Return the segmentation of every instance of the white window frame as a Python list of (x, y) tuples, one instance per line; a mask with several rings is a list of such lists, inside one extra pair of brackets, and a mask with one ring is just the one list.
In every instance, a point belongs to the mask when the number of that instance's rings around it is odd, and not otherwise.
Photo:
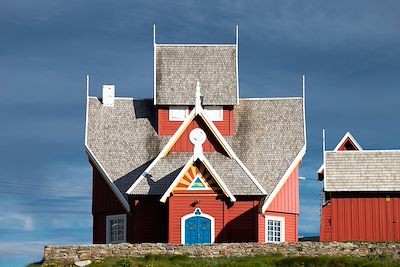
[[(265, 216), (265, 242), (268, 243), (281, 243), (285, 242), (285, 217), (273, 216)], [(280, 226), (281, 229), (280, 234), (280, 241), (269, 241), (268, 238), (268, 221), (280, 221), (281, 225)]]
[[(126, 214), (119, 214), (117, 215), (110, 215), (106, 216), (106, 242), (107, 244), (112, 243), (122, 243), (126, 242), (127, 228), (127, 218)], [(111, 241), (111, 221), (114, 220), (120, 220), (118, 219), (122, 219), (124, 223), (124, 227), (123, 231), (124, 231), (123, 235), (123, 239), (114, 241)]]
[[(170, 106), (169, 109), (169, 121), (183, 121), (187, 118), (189, 113), (188, 110), (188, 106)], [(184, 111), (184, 117), (180, 116), (178, 116), (175, 114), (174, 113), (180, 111)]]
[(223, 121), (223, 107), (221, 106), (205, 106), (204, 109), (205, 113), (210, 120), (213, 121)]
[[(203, 217), (209, 219), (211, 222), (211, 243), (212, 245), (215, 241), (215, 218), (210, 215), (203, 213), (200, 208), (196, 208), (194, 212), (181, 217), (181, 244), (184, 245), (185, 245), (185, 226), (186, 220), (192, 217)], [(201, 214), (200, 215), (196, 215), (196, 210), (199, 210)]]

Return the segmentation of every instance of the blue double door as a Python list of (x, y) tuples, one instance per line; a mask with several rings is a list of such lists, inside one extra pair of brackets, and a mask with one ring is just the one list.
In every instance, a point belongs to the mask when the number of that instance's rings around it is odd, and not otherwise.
[(198, 216), (197, 216), (186, 219), (185, 224), (185, 244), (189, 245), (198, 244), (211, 244), (211, 220), (204, 217)]

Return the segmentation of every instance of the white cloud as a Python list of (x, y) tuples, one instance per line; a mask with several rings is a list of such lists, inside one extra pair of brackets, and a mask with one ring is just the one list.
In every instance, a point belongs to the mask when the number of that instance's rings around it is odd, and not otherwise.
[(14, 213), (8, 214), (3, 213), (0, 217), (0, 227), (4, 229), (22, 229), (25, 231), (33, 231), (34, 229), (34, 225), (32, 217), (25, 214)]

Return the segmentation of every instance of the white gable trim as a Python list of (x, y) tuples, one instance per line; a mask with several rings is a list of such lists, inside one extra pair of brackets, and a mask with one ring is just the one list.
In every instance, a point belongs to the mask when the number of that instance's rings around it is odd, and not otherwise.
[(338, 144), (333, 151), (338, 151), (338, 150), (340, 147), (347, 139), (348, 137), (351, 140), (358, 150), (362, 151), (363, 150), (362, 148), (351, 134), (350, 132), (347, 132), (343, 137), (339, 143)]
[(267, 198), (262, 207), (262, 213), (264, 213), (268, 208), (281, 189), (284, 185), (294, 170), (300, 163), (305, 154), (306, 150), (306, 146), (305, 144), (284, 174), (268, 198)]
[(129, 204), (125, 198), (116, 186), (104, 168), (97, 159), (94, 154), (87, 145), (88, 144), (85, 144), (86, 150), (87, 153), (92, 162), (94, 163), (104, 179), (110, 187), (116, 196), (117, 198), (128, 213), (129, 213), (130, 209), (130, 208)]
[[(202, 154), (199, 158), (199, 159), (205, 166), (214, 178), (224, 193), (230, 198), (231, 202), (235, 202), (237, 200), (236, 199), (222, 180), (218, 174), (207, 159)], [(165, 203), (167, 199), (170, 195), (171, 194), (173, 189), (179, 184), (179, 182), (188, 169), (192, 166), (196, 159), (192, 155), (181, 171), (177, 176), (163, 195), (159, 201)]]
[(213, 122), (209, 119), (204, 110), (202, 106), (199, 104), (192, 110), (185, 120), (174, 134), (170, 139), (156, 158), (146, 169), (142, 174), (126, 192), (128, 194), (132, 194), (134, 189), (141, 181), (145, 176), (155, 165), (160, 159), (160, 158), (165, 157), (181, 135), (195, 117), (197, 114), (201, 117), (222, 146), (229, 157), (235, 159), (241, 167), (252, 180), (264, 195), (267, 195), (266, 191), (260, 184), (237, 156), (233, 150), (227, 142)]

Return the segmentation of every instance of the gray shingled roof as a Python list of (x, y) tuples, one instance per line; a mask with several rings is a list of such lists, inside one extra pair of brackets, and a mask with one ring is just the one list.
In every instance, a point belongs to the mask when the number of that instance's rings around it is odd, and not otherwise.
[(335, 192), (346, 191), (361, 191), (365, 192), (372, 191), (400, 191), (400, 151), (371, 151), (366, 150), (362, 151), (326, 152), (325, 163), (325, 180), (326, 184), (325, 191)]
[[(167, 157), (161, 158), (149, 172), (149, 175), (138, 184), (132, 194), (142, 195), (153, 194), (157, 194), (162, 195), (174, 180), (193, 154), (194, 153), (170, 153)], [(215, 152), (216, 153), (204, 153), (207, 159), (231, 192), (233, 195), (263, 195), (262, 193), (251, 179), (235, 160), (219, 153)]]
[(269, 99), (251, 100), (241, 99), (239, 106), (235, 108), (235, 131), (236, 135), (232, 138), (226, 138), (239, 158), (250, 171), (266, 191), (268, 197), (303, 147), (305, 143), (303, 117), (303, 102), (302, 98), (278, 98), (276, 99)]
[(204, 105), (237, 105), (237, 93), (236, 56), (236, 45), (201, 46), (179, 45), (156, 45), (156, 105), (194, 105), (196, 82), (200, 82)]
[(128, 100), (116, 99), (113, 107), (103, 106), (101, 102), (96, 98), (89, 98), (87, 140), (88, 146), (113, 181), (124, 195), (126, 191), (147, 167), (158, 154), (166, 143), (168, 138), (159, 138), (155, 129), (157, 122), (152, 100)]
[[(270, 194), (304, 145), (303, 118), (303, 102), (301, 98), (288, 98), (284, 99), (242, 100), (235, 110), (235, 136), (226, 138), (234, 151), (263, 187)], [(100, 163), (123, 194), (136, 180), (158, 154), (166, 143), (167, 137), (158, 137), (155, 130), (156, 121), (154, 107), (151, 100), (116, 100), (114, 107), (105, 107), (95, 98), (89, 98), (88, 125), (88, 145)], [(236, 161), (216, 153), (206, 153), (207, 158), (234, 195), (258, 195), (259, 191), (243, 172), (238, 166)], [(181, 168), (188, 161), (189, 155), (172, 153), (167, 157), (160, 161), (160, 165), (155, 167), (152, 181), (145, 179), (136, 193), (160, 194), (166, 190)]]

